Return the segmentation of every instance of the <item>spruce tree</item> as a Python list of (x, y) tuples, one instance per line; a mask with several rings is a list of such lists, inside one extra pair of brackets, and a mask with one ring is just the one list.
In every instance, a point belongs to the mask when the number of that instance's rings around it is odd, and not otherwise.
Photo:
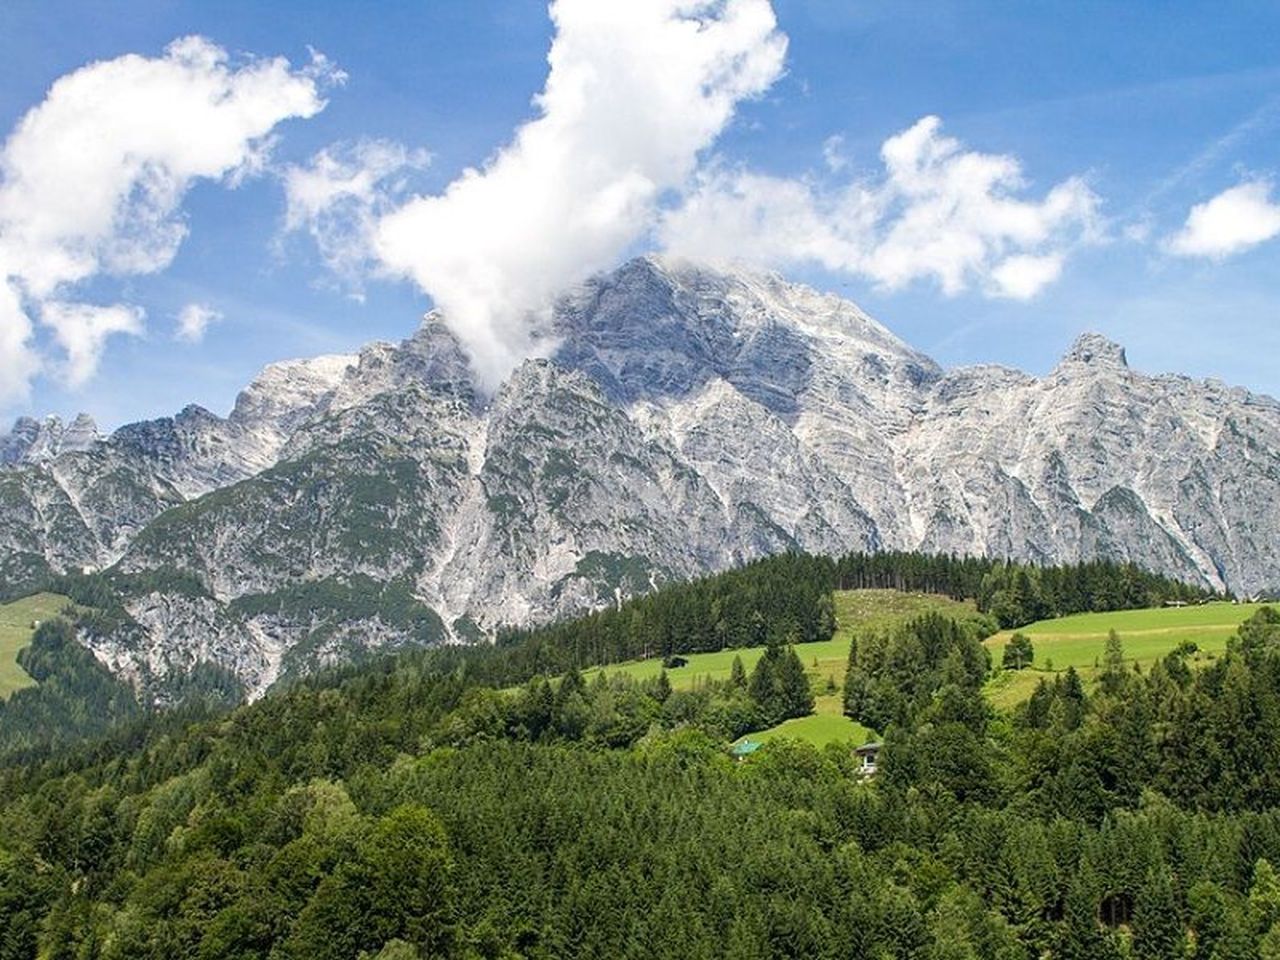
[(1136, 898), (1132, 925), (1134, 955), (1141, 960), (1169, 960), (1183, 955), (1186, 940), (1169, 870), (1166, 866), (1160, 865), (1149, 870)]
[(1115, 696), (1124, 688), (1128, 676), (1125, 667), (1122, 640), (1113, 628), (1109, 633), (1104, 652), (1102, 673), (1100, 680), (1102, 691), (1110, 696)]
[(788, 648), (787, 652), (779, 658), (776, 668), (778, 672), (777, 684), (782, 700), (782, 710), (785, 718), (805, 716), (814, 710), (814, 699), (809, 681), (801, 661), (794, 648)]

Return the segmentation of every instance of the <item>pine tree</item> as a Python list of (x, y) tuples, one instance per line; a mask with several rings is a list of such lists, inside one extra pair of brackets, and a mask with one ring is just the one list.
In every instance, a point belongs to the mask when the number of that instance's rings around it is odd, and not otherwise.
[(1128, 677), (1125, 665), (1122, 641), (1116, 631), (1112, 629), (1109, 633), (1104, 652), (1102, 673), (1100, 680), (1102, 691), (1110, 696), (1116, 696), (1124, 687)]
[(1034, 657), (1034, 650), (1032, 642), (1027, 636), (1021, 633), (1015, 633), (1005, 646), (1002, 657), (1002, 667), (1006, 669), (1019, 670), (1031, 665)]
[(747, 685), (747, 676), (740, 655), (735, 655), (732, 662), (729, 680), (730, 686), (737, 690), (745, 689)]
[(665, 669), (663, 669), (655, 682), (654, 697), (659, 703), (665, 703), (672, 693), (672, 687), (669, 678)]
[(780, 659), (777, 665), (778, 677), (778, 686), (783, 702), (783, 712), (785, 717), (798, 717), (810, 714), (814, 708), (814, 699), (809, 681), (800, 658), (792, 646)]
[(1136, 897), (1132, 927), (1134, 955), (1142, 960), (1168, 960), (1183, 956), (1185, 936), (1168, 867), (1161, 865), (1150, 870)]

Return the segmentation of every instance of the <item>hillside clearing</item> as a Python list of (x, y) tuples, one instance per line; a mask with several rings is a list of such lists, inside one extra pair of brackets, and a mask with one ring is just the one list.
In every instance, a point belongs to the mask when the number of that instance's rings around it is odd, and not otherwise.
[(0, 606), (0, 699), (5, 699), (15, 691), (36, 683), (17, 662), (17, 653), (29, 644), (34, 633), (32, 623), (50, 619), (57, 616), (70, 602), (66, 597), (48, 593), (41, 593)]
[(788, 720), (774, 727), (745, 735), (736, 742), (751, 741), (765, 743), (779, 739), (794, 739), (806, 741), (818, 747), (833, 743), (848, 743), (859, 745), (875, 738), (875, 733), (853, 720), (843, 715), (842, 697), (837, 693), (816, 698), (814, 714), (807, 716)]
[[(819, 746), (837, 742), (863, 743), (875, 736), (873, 732), (843, 715), (841, 691), (853, 634), (860, 630), (881, 630), (929, 612), (939, 612), (952, 617), (968, 617), (977, 615), (975, 604), (927, 594), (871, 589), (835, 592), (836, 631), (831, 639), (795, 646), (816, 694), (815, 714), (786, 721), (774, 727), (749, 734), (742, 738), (762, 742), (783, 738), (801, 739)], [(688, 661), (686, 666), (666, 670), (674, 689), (691, 689), (710, 682), (728, 680), (734, 658), (740, 656), (748, 674), (763, 654), (764, 646), (681, 655)], [(654, 658), (584, 671), (587, 681), (600, 672), (624, 674), (638, 680), (655, 679), (663, 669), (661, 658)]]
[(1020, 671), (1001, 671), (987, 684), (986, 693), (995, 707), (1009, 708), (1029, 697), (1042, 677), (1048, 679), (1072, 666), (1088, 684), (1096, 677), (1110, 629), (1115, 629), (1121, 638), (1126, 661), (1145, 670), (1184, 643), (1195, 643), (1196, 651), (1190, 658), (1191, 665), (1208, 663), (1224, 652), (1228, 642), (1239, 626), (1263, 605), (1222, 603), (1183, 607), (1167, 607), (1083, 614), (1041, 621), (1013, 630), (1002, 631), (985, 641), (995, 665), (999, 666), (1005, 645), (1016, 631), (1030, 637), (1035, 648), (1032, 668)]
[[(939, 596), (919, 593), (902, 593), (891, 590), (856, 590), (835, 592), (836, 631), (830, 640), (797, 645), (796, 650), (812, 680), (825, 686), (829, 681), (842, 686), (853, 632), (862, 629), (882, 629), (931, 611), (957, 617), (976, 616), (976, 608), (972, 602), (962, 602)], [(764, 651), (764, 646), (702, 653), (681, 654), (688, 662), (686, 666), (667, 670), (668, 677), (674, 689), (690, 689), (708, 682), (728, 680), (735, 656), (740, 657), (749, 674)], [(661, 657), (584, 670), (584, 678), (589, 680), (601, 671), (611, 674), (624, 674), (638, 680), (655, 679), (663, 669)]]

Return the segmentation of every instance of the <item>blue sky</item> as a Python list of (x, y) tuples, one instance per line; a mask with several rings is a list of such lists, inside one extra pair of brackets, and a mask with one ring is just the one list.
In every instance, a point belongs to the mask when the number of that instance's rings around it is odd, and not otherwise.
[[(677, 127), (692, 145), (688, 157), (641, 157), (637, 166), (655, 173), (638, 201), (646, 210), (604, 232), (538, 239), (538, 216), (518, 217), (501, 285), (520, 304), (542, 293), (520, 270), (521, 242), (539, 257), (548, 243), (593, 266), (660, 244), (694, 254), (742, 254), (717, 242), (746, 196), (768, 236), (822, 228), (814, 257), (777, 251), (767, 266), (854, 299), (909, 342), (948, 365), (998, 361), (1043, 374), (1082, 329), (1098, 329), (1124, 344), (1135, 368), (1211, 376), (1280, 396), (1280, 227), (1269, 229), (1280, 191), (1280, 7), (1273, 3), (929, 2), (909, 3), (773, 0), (776, 30), (724, 39), (759, 69), (729, 80), (731, 114)], [(66, 3), (11, 0), (0, 8), (0, 125), (10, 132), (60, 76), (129, 54), (159, 60), (174, 39), (197, 34), (226, 52), (231, 72), (276, 56), (291, 62), (278, 82), (302, 100), (269, 124), (270, 156), (242, 177), (232, 161), (210, 174), (189, 157), (174, 206), (150, 226), (184, 225), (180, 243), (152, 245), (146, 269), (121, 268), (105, 253), (90, 274), (42, 291), (35, 266), (13, 281), (31, 318), (29, 392), (8, 391), (0, 415), (93, 412), (104, 426), (175, 411), (191, 401), (225, 414), (239, 389), (269, 360), (354, 349), (371, 338), (402, 338), (436, 298), (476, 314), (476, 350), (495, 349), (494, 370), (537, 347), (495, 305), (439, 275), (490, 256), (492, 237), (465, 237), (452, 249), (428, 251), (433, 224), (460, 222), (454, 211), (414, 201), (442, 194), (466, 167), (483, 165), (540, 111), (530, 101), (547, 83), (549, 48), (557, 34), (543, 4), (530, 2), (244, 3), (127, 2)], [(931, 115), (941, 120), (924, 145), (963, 157), (1016, 157), (1022, 178), (994, 191), (1035, 221), (1030, 236), (988, 236), (972, 218), (944, 224), (958, 244), (986, 244), (948, 285), (944, 266), (921, 264), (895, 228), (918, 209), (885, 171), (881, 146)], [(289, 171), (316, 171), (316, 153), (329, 149), (352, 174), (369, 156), (333, 146), (359, 142), (403, 145), (371, 189), (334, 207), (315, 202), (285, 235)], [(93, 340), (87, 319), (61, 340), (41, 316), (53, 316), (55, 302), (128, 305), (105, 321), (119, 332)], [(587, 61), (608, 43), (566, 9), (561, 31), (566, 49)], [(1025, 287), (1003, 283), (1001, 266), (1022, 255), (1054, 265), (1055, 278)], [(179, 313), (194, 304), (220, 315), (195, 343), (175, 337)], [(458, 218), (478, 212), (489, 235), (507, 229), (496, 198), (456, 202)], [(548, 174), (545, 162), (514, 159), (516, 183)], [(87, 338), (89, 355), (71, 376), (65, 350)], [(1228, 197), (1190, 232), (1192, 209)], [(846, 222), (873, 209), (877, 220), (861, 233)], [(376, 243), (368, 238), (394, 220), (405, 229)], [(1062, 184), (1063, 213), (1048, 198)]]

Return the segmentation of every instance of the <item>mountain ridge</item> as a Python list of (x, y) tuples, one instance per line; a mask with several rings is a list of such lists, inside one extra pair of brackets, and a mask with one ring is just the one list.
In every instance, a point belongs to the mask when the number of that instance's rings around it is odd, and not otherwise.
[[(31, 425), (1, 440), (0, 482), (0, 583), (14, 589), (52, 573), (109, 568), (134, 583), (121, 598), (128, 629), (81, 637), (106, 662), (142, 684), (210, 660), (235, 671), (254, 693), (287, 674), (391, 644), (462, 639), (604, 605), (657, 584), (791, 549), (830, 553), (887, 548), (995, 556), (1049, 563), (1095, 558), (1129, 561), (1202, 585), (1250, 594), (1280, 582), (1280, 403), (1212, 381), (1133, 372), (1120, 346), (1095, 333), (1083, 334), (1044, 378), (993, 365), (944, 370), (850, 302), (765, 274), (728, 271), (648, 256), (591, 279), (560, 298), (546, 331), (558, 344), (547, 359), (524, 361), (492, 397), (479, 389), (459, 344), (435, 312), (402, 344), (373, 342), (354, 354), (272, 363), (242, 392), (226, 419), (190, 406), (174, 417), (126, 425), (104, 439), (81, 423), (65, 447), (31, 440)], [(351, 606), (352, 577), (411, 599), (413, 630)], [(201, 595), (164, 588), (165, 570), (195, 574)]]

